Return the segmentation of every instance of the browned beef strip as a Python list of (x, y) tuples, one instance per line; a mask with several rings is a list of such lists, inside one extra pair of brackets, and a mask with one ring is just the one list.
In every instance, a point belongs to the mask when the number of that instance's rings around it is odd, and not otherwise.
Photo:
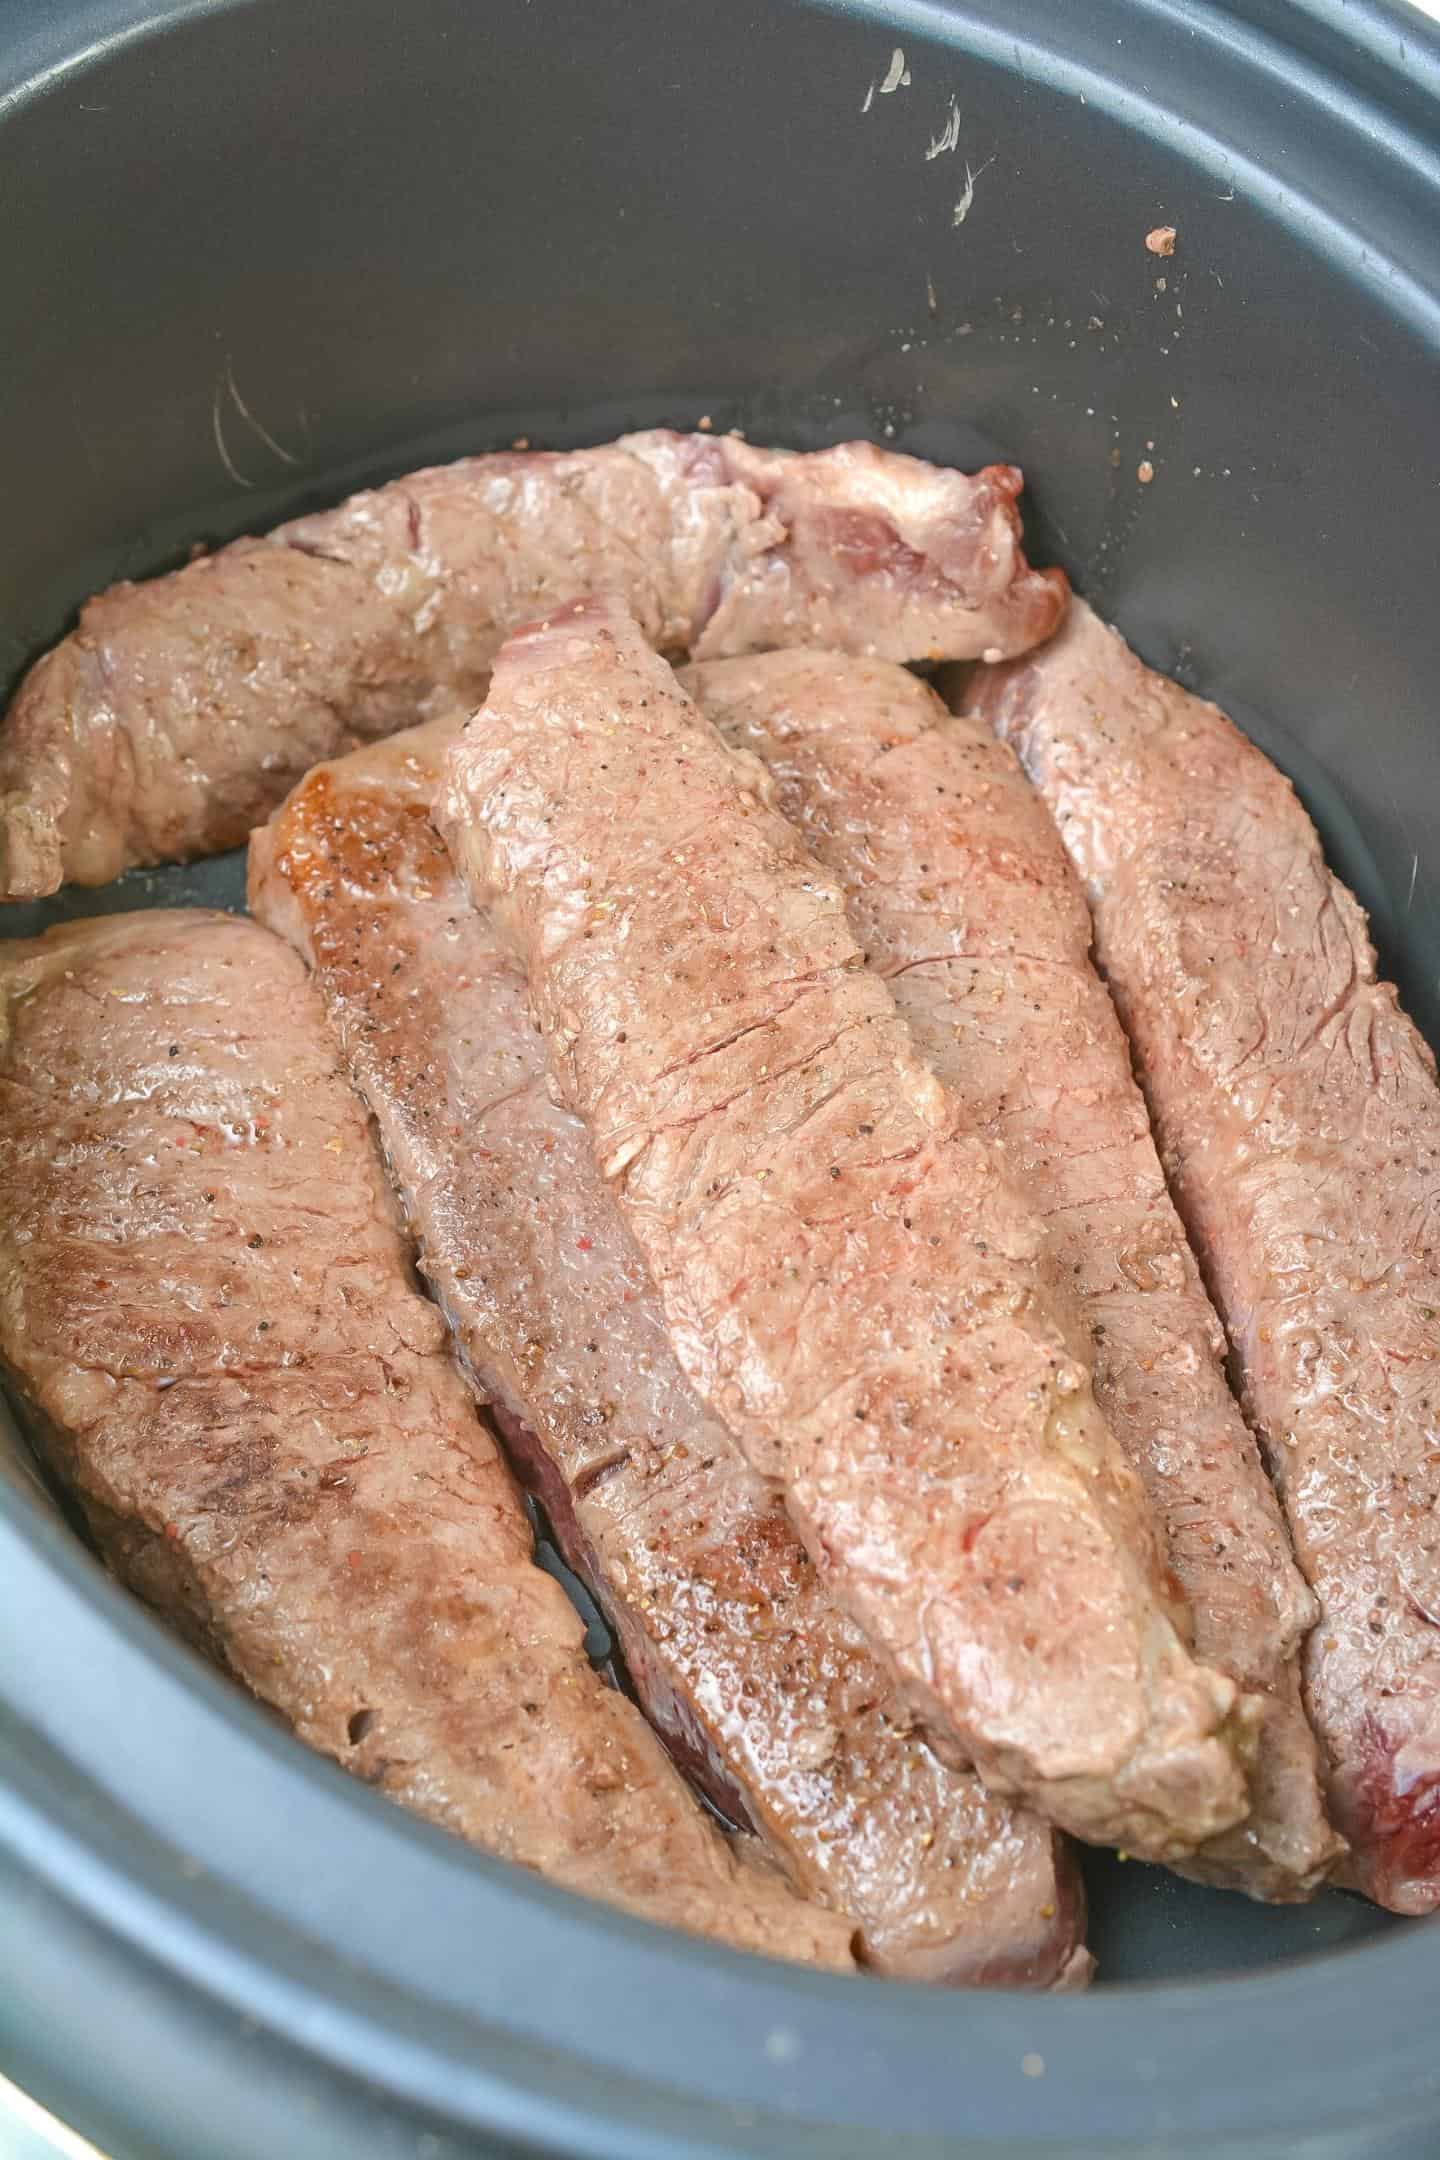
[(435, 722), (314, 772), (251, 843), (251, 906), (294, 941), (314, 967), (350, 1072), (370, 1106), (421, 1246), (424, 1270), (454, 1326), (467, 1364), (544, 1501), (566, 1551), (614, 1623), (642, 1702), (725, 1811), (756, 1824), (804, 1888), (844, 1912), (860, 1933), (865, 1963), (885, 1971), (970, 1984), (1069, 1984), (1088, 1971), (1078, 1874), (1051, 1827), (986, 1792), (974, 1774), (945, 1768), (915, 1734), (865, 1640), (829, 1601), (775, 1494), (746, 1467), (720, 1423), (699, 1404), (676, 1365), (643, 1262), (592, 1163), (582, 1126), (550, 1099), (522, 972), (468, 898), (428, 817), (450, 730)]
[(456, 860), (525, 960), (555, 1087), (588, 1124), (595, 1158), (619, 1197), (657, 1284), (681, 1367), (763, 1476), (778, 1482), (823, 1577), (898, 1671), (918, 1711), (1000, 1790), (1022, 1794), (1065, 1828), (1161, 1857), (1190, 1850), (1246, 1812), (1245, 1780), (1234, 1749), (1235, 1686), (1190, 1658), (1176, 1633), (1171, 1594), (1138, 1484), (1093, 1406), (1087, 1370), (1071, 1354), (1044, 1300), (1038, 1228), (1009, 1185), (995, 1147), (972, 1132), (916, 1051), (885, 984), (863, 967), (837, 887), (761, 797), (760, 769), (729, 754), (619, 607), (592, 601), (509, 641), (485, 707), (450, 754), (443, 810)]
[(1383, 1904), (1410, 1913), (1440, 1907), (1440, 1107), (1432, 1055), (1376, 971), (1362, 910), (1325, 868), (1318, 838), (1286, 779), (1213, 707), (1151, 672), (1086, 608), (1037, 666), (980, 680), (971, 705), (1013, 743), (1053, 810), (1092, 900), (1098, 951), (1135, 1048), (1173, 1189), (1231, 1335), (1252, 1420), (1260, 1431), (1321, 1616), (1305, 1650), (1307, 1700), (1330, 1759), (1332, 1806), (1353, 1847), (1350, 1879)]
[(1300, 1701), (1297, 1653), (1316, 1609), (1294, 1561), (1277, 1502), (1223, 1372), (1224, 1340), (1168, 1194), (1119, 1019), (1090, 961), (1089, 912), (1051, 820), (1014, 758), (981, 721), (950, 718), (936, 695), (902, 667), (797, 650), (691, 667), (680, 679), (727, 742), (759, 755), (808, 848), (843, 882), (852, 926), (870, 965), (885, 976), (922, 1052), (977, 1128), (999, 1144), (1043, 1223), (1057, 1309), (1074, 1312), (1079, 1353), (1092, 1361), (1096, 1401), (1143, 1480), (1194, 1617), (1197, 1654), (1267, 1700), (1248, 1823), (1201, 1849), (1186, 1871), (1272, 1899), (1308, 1896), (1341, 1850), (1320, 1801), (1315, 1744)]
[(495, 454), (420, 472), (259, 538), (246, 538), (161, 580), (116, 586), (85, 606), (77, 630), (31, 670), (0, 733), (0, 898), (42, 895), (64, 882), (103, 883), (128, 865), (194, 857), (238, 844), (315, 761), (412, 723), (418, 708), (474, 707), (505, 632), (546, 608), (596, 588), (620, 593), (657, 647), (711, 655), (812, 638), (898, 658), (1014, 654), (1052, 631), (1066, 603), (1064, 577), (1027, 568), (1015, 509), (1020, 473), (998, 465), (971, 477), (857, 443), (810, 456), (755, 448), (737, 440), (654, 432), (571, 454)]
[(288, 1720), (304, 1741), (451, 1830), (573, 1888), (749, 1948), (845, 1967), (848, 1926), (794, 1897), (772, 1866), (728, 1843), (686, 1791), (637, 1711), (588, 1667), (578, 1616), (534, 1561), (522, 1504), (444, 1349), (441, 1315), (417, 1293), (364, 1112), (339, 1070), (321, 1005), (298, 958), (256, 925), (212, 914), (151, 912), (71, 925), (5, 949), (0, 964), (0, 1352), (117, 1571)]

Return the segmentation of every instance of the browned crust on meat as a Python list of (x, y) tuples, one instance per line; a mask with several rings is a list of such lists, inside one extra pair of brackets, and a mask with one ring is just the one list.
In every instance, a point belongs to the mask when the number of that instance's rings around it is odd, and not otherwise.
[(617, 608), (598, 602), (567, 611), (507, 645), (486, 707), (451, 754), (444, 820), (461, 869), (525, 958), (555, 1087), (590, 1127), (592, 1146), (655, 1276), (680, 1364), (762, 1473), (782, 1484), (795, 1522), (835, 1593), (892, 1663), (932, 1732), (949, 1735), (996, 1789), (1022, 1794), (1065, 1828), (1162, 1857), (1183, 1853), (1240, 1818), (1248, 1803), (1235, 1749), (1233, 1684), (1191, 1660), (1177, 1636), (1169, 1587), (1137, 1483), (1095, 1409), (1088, 1378), (1044, 1303), (1038, 1231), (989, 1143), (974, 1135), (921, 1059), (882, 982), (864, 969), (837, 887), (762, 798), (754, 770), (729, 754)]
[(79, 1498), (113, 1566), (317, 1748), (384, 1792), (501, 1856), (644, 1914), (775, 1954), (849, 1964), (845, 1924), (794, 1899), (772, 1869), (745, 1864), (694, 1805), (634, 1708), (600, 1681), (585, 1660), (579, 1617), (533, 1559), (528, 1523), (496, 1449), (444, 1351), (441, 1316), (417, 1293), (363, 1111), (338, 1069), (320, 1005), (296, 956), (257, 926), (221, 915), (154, 912), (69, 925), (0, 958), (0, 1357), (35, 1410), (54, 1465)]
[(1091, 898), (1099, 953), (1137, 1055), (1171, 1184), (1241, 1364), (1246, 1406), (1263, 1442), (1321, 1618), (1305, 1649), (1306, 1698), (1330, 1761), (1330, 1800), (1353, 1849), (1348, 1879), (1394, 1910), (1419, 1913), (1440, 1907), (1440, 1244), (1440, 1107), (1433, 1056), (1376, 972), (1363, 912), (1325, 866), (1318, 838), (1287, 780), (1214, 708), (1149, 670), (1087, 609), (1077, 609), (1059, 643), (1036, 664), (981, 677), (972, 704), (1016, 747), (1053, 810)]
[(412, 474), (259, 538), (246, 538), (151, 583), (116, 585), (84, 606), (77, 630), (30, 671), (0, 732), (0, 898), (35, 897), (66, 883), (101, 884), (129, 865), (187, 859), (238, 844), (314, 762), (412, 723), (418, 712), (471, 708), (483, 695), (491, 660), (508, 629), (591, 588), (616, 591), (660, 649), (730, 652), (808, 636), (901, 658), (1016, 653), (1050, 632), (1062, 615), (1067, 589), (1061, 573), (1031, 571), (1021, 549), (1016, 468), (996, 465), (970, 477), (857, 443), (810, 456), (659, 430), (580, 452), (487, 455)]

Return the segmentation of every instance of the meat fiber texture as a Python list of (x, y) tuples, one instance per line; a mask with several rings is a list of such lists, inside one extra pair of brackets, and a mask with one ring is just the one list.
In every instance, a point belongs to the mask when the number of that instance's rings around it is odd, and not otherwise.
[(1050, 633), (1064, 611), (1064, 575), (1030, 570), (1021, 548), (1017, 469), (994, 465), (972, 477), (859, 443), (809, 455), (761, 449), (735, 439), (654, 432), (571, 453), (490, 454), (415, 473), (258, 538), (245, 538), (151, 583), (120, 583), (85, 605), (77, 629), (30, 671), (0, 732), (0, 898), (43, 896), (64, 883), (102, 884), (128, 866), (203, 856), (239, 844), (314, 762), (413, 723), (418, 711), (469, 710), (483, 697), (491, 663), (506, 632), (549, 607), (595, 588), (620, 594), (656, 647), (710, 656), (814, 639), (900, 659), (1012, 655)]
[(699, 1810), (637, 1711), (590, 1669), (577, 1614), (538, 1565), (519, 1497), (444, 1348), (442, 1318), (417, 1292), (364, 1112), (338, 1067), (322, 1008), (298, 958), (261, 928), (223, 915), (154, 911), (74, 924), (5, 948), (0, 963), (0, 1356), (115, 1571), (289, 1722), (302, 1739), (392, 1797), (499, 1855), (632, 1911), (770, 1954), (849, 1966), (846, 1924), (796, 1898), (753, 1847), (732, 1845)]
[(851, 926), (871, 966), (885, 977), (924, 1057), (979, 1131), (997, 1143), (1045, 1229), (1054, 1304), (1073, 1311), (1076, 1353), (1092, 1362), (1096, 1402), (1141, 1477), (1193, 1616), (1196, 1653), (1266, 1700), (1247, 1823), (1201, 1849), (1187, 1871), (1276, 1900), (1310, 1895), (1341, 1850), (1321, 1803), (1315, 1743), (1300, 1701), (1298, 1651), (1317, 1608), (1295, 1564), (1278, 1504), (1223, 1370), (1224, 1339), (1167, 1191), (1121, 1025), (1090, 960), (1090, 920), (1083, 895), (1051, 819), (1011, 753), (980, 720), (950, 717), (935, 694), (902, 667), (799, 650), (693, 666), (680, 680), (727, 742), (762, 759), (783, 812), (844, 889)]
[(1011, 1187), (995, 1147), (973, 1132), (919, 1055), (885, 985), (864, 967), (836, 885), (767, 803), (761, 769), (727, 751), (620, 608), (601, 600), (562, 611), (506, 645), (486, 707), (451, 752), (442, 809), (452, 853), (525, 962), (556, 1092), (589, 1126), (592, 1148), (655, 1278), (680, 1366), (762, 1475), (779, 1485), (823, 1579), (893, 1666), (929, 1731), (1001, 1791), (1022, 1795), (1064, 1828), (1159, 1858), (1182, 1855), (1242, 1818), (1248, 1807), (1243, 1761), (1254, 1713), (1229, 1680), (1192, 1660), (1139, 1485), (1094, 1407), (1089, 1379), (1044, 1300), (1038, 1227)]
[(1135, 1050), (1173, 1192), (1230, 1335), (1251, 1420), (1261, 1436), (1321, 1618), (1305, 1648), (1306, 1697), (1329, 1762), (1331, 1806), (1353, 1849), (1347, 1879), (1393, 1910), (1415, 1914), (1440, 1907), (1440, 1109), (1432, 1054), (1377, 973), (1362, 909), (1326, 868), (1317, 835), (1288, 782), (1216, 708), (1147, 669), (1088, 608), (1077, 607), (1065, 632), (1036, 665), (980, 677), (969, 703), (1014, 746), (1052, 809), (1092, 902), (1097, 949)]
[(317, 769), (251, 842), (251, 907), (295, 942), (315, 971), (346, 1066), (370, 1108), (422, 1253), (423, 1268), (524, 1473), (542, 1498), (565, 1553), (606, 1609), (640, 1698), (674, 1751), (725, 1812), (755, 1825), (803, 1889), (847, 1915), (867, 1967), (962, 1984), (1073, 1984), (1088, 1973), (1078, 1872), (1050, 1825), (987, 1792), (973, 1773), (946, 1768), (918, 1736), (864, 1638), (829, 1600), (780, 1503), (679, 1373), (642, 1259), (592, 1163), (583, 1127), (550, 1099), (523, 973), (469, 899), (428, 817), (452, 727), (436, 721)]

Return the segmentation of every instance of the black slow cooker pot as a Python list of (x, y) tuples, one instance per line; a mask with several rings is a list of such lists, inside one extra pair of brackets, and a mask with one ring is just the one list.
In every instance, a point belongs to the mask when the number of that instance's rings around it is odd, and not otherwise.
[[(1421, 1024), (1440, 1023), (1440, 600), (1440, 39), (1410, 7), (1375, 0), (911, 0), (829, 8), (804, 0), (187, 0), (5, 0), (0, 12), (0, 674), (12, 678), (93, 589), (421, 462), (513, 440), (569, 445), (656, 422), (711, 423), (803, 447), (861, 434), (949, 462), (1015, 456), (1030, 474), (1034, 550), (1062, 562), (1150, 659), (1225, 702), (1296, 778)], [(195, 1660), (103, 1576), (9, 1440), (0, 1493), (0, 2070), (119, 2160), (393, 2155), (818, 2156), (1302, 2154), (1416, 2156), (1440, 2152), (1440, 1926), (1396, 1923), (1342, 1894), (1276, 1913), (1097, 1857), (1091, 1883), (1102, 1978), (1087, 1998), (972, 1997), (800, 1974), (647, 1928), (510, 1872), (397, 1812), (304, 1751)], [(99, 906), (241, 895), (234, 861), (7, 914), (4, 932)]]

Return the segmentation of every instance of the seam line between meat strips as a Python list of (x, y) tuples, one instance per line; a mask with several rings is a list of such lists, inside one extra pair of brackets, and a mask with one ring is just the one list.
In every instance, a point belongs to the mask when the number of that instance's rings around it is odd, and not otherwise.
[(1185, 1871), (1274, 1900), (1309, 1896), (1343, 1849), (1323, 1815), (1315, 1744), (1300, 1700), (1298, 1652), (1316, 1607), (1296, 1567), (1277, 1501), (1223, 1371), (1224, 1339), (1168, 1195), (1123, 1030), (1090, 960), (1089, 910), (1048, 813), (1010, 752), (981, 722), (951, 717), (934, 692), (901, 667), (834, 654), (786, 652), (690, 667), (679, 679), (728, 744), (760, 756), (801, 839), (844, 884), (851, 924), (870, 964), (885, 977), (926, 1061), (1008, 1159), (1017, 1183), (1045, 1225), (1051, 1299), (1070, 1318), (1076, 1355), (1092, 1362), (1097, 1403), (1142, 1479), (1195, 1622), (1196, 1653), (1266, 1699), (1248, 1823), (1201, 1850)]
[(848, 1927), (797, 1898), (752, 1841), (728, 1842), (686, 1789), (639, 1712), (589, 1667), (579, 1617), (534, 1559), (529, 1522), (503, 1463), (446, 1351), (442, 1316), (418, 1293), (364, 1109), (339, 1070), (322, 1006), (297, 956), (257, 924), (211, 913), (151, 911), (67, 925), (0, 954), (0, 1352), (54, 1466), (77, 1497), (114, 1571), (326, 1755), (443, 1826), (569, 1887), (744, 1947), (848, 1969)]
[(1392, 1910), (1420, 1914), (1440, 1907), (1440, 1107), (1433, 1055), (1376, 972), (1364, 914), (1326, 867), (1317, 835), (1287, 779), (1214, 707), (1146, 668), (1088, 608), (1077, 605), (1060, 637), (1031, 666), (981, 673), (966, 702), (1014, 746), (1050, 806), (1092, 902), (1098, 954), (1132, 1040), (1170, 1181), (1242, 1369), (1244, 1401), (1263, 1442), (1321, 1617), (1305, 1648), (1306, 1697), (1329, 1762), (1331, 1806), (1353, 1849), (1346, 1879)]
[(40, 897), (67, 882), (101, 884), (130, 866), (189, 859), (237, 846), (314, 763), (433, 714), (474, 709), (505, 633), (549, 608), (595, 589), (618, 594), (659, 649), (709, 656), (814, 640), (902, 659), (1008, 657), (1047, 635), (1061, 618), (1068, 589), (1062, 572), (1030, 570), (1021, 548), (1017, 468), (994, 465), (970, 477), (861, 442), (806, 454), (755, 448), (737, 439), (654, 431), (574, 453), (489, 454), (411, 474), (258, 538), (243, 538), (163, 578), (116, 585), (84, 605), (76, 630), (30, 669), (0, 730), (0, 898)]
[(441, 814), (458, 867), (524, 959), (559, 1098), (580, 1115), (654, 1276), (681, 1366), (763, 1475), (777, 1480), (824, 1580), (892, 1663), (933, 1738), (1069, 1830), (1150, 1857), (1177, 1858), (1239, 1821), (1249, 1808), (1244, 1763), (1261, 1709), (1186, 1651), (1176, 1625), (1187, 1626), (1137, 1481), (1094, 1407), (1089, 1382), (1043, 1300), (1038, 1228), (1009, 1185), (995, 1148), (968, 1132), (846, 928), (842, 893), (766, 801), (763, 770), (727, 751), (618, 605), (580, 603), (508, 642), (485, 706), (450, 753)]
[(843, 1911), (860, 1932), (865, 1964), (884, 1973), (970, 1985), (1078, 1984), (1091, 1968), (1080, 1942), (1085, 1904), (1073, 1858), (1051, 1826), (986, 1792), (973, 1772), (947, 1769), (922, 1742), (863, 1638), (829, 1601), (773, 1490), (757, 1478), (677, 1369), (644, 1264), (590, 1158), (585, 1128), (550, 1099), (523, 972), (470, 901), (428, 815), (453, 727), (442, 720), (312, 772), (250, 844), (251, 908), (292, 941), (314, 969), (344, 1061), (373, 1113), (432, 1287), (458, 1338), (463, 1366), (493, 1410), (522, 1476), (538, 1492), (566, 1556), (606, 1610), (642, 1703), (677, 1757), (732, 1820), (753, 1822), (802, 1889)]

